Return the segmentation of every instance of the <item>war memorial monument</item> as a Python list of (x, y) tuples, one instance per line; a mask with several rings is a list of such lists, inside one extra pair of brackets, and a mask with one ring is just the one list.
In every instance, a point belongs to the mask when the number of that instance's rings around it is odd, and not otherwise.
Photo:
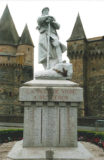
[(59, 40), (58, 36), (57, 31), (61, 26), (56, 22), (55, 18), (49, 15), (49, 8), (45, 7), (42, 11), (42, 15), (37, 19), (38, 25), (37, 29), (40, 33), (39, 44), (39, 63), (43, 64), (45, 70), (40, 72), (35, 73), (35, 78), (31, 81), (25, 83), (23, 87), (20, 88), (19, 95), (19, 100), (23, 103), (24, 107), (24, 137), (23, 141), (18, 141), (11, 150), (8, 155), (8, 160), (43, 160), (47, 159), (64, 160), (89, 160), (92, 156), (80, 142), (77, 142), (77, 109), (83, 101), (83, 89), (79, 87), (80, 86), (76, 83), (70, 81), (72, 74), (72, 64), (63, 62), (62, 59), (62, 53), (67, 49)]

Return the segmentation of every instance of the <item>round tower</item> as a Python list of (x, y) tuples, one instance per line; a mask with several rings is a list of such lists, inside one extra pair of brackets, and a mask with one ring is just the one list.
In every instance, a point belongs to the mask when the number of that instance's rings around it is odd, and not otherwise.
[(86, 115), (88, 108), (87, 103), (86, 86), (86, 81), (87, 77), (86, 72), (86, 45), (87, 45), (86, 41), (86, 37), (81, 20), (79, 14), (78, 14), (74, 27), (72, 33), (70, 37), (67, 41), (67, 55), (70, 59), (71, 64), (72, 62), (73, 68), (73, 72), (72, 81), (73, 81), (80, 84), (80, 86), (84, 88), (84, 95), (83, 93), (84, 99), (84, 105), (80, 108), (79, 109), (79, 116), (83, 116), (85, 112)]
[(20, 38), (19, 44), (17, 48), (17, 53), (20, 54), (18, 53), (23, 53), (24, 55), (24, 66), (31, 66), (29, 67), (33, 66), (33, 60), (34, 46), (29, 32), (28, 27), (27, 25), (26, 25)]
[(19, 93), (19, 87), (24, 83), (29, 80), (33, 79), (33, 45), (27, 26), (25, 28), (21, 37), (19, 37), (17, 32), (15, 26), (8, 8), (8, 6), (6, 6), (6, 7), (0, 21), (0, 120), (4, 121), (4, 120), (8, 121), (8, 117), (11, 122), (20, 122), (16, 120), (22, 119), (20, 118), (23, 114), (23, 107), (21, 107), (21, 104), (18, 99)]

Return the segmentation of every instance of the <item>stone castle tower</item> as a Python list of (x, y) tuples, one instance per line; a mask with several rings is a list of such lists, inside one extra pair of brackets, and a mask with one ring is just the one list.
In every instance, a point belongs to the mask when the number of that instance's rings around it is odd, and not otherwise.
[(9, 11), (8, 7), (7, 5), (0, 20), (0, 115), (19, 115), (23, 114), (23, 110), (19, 101), (18, 100), (19, 91), (19, 87), (25, 82), (30, 80), (33, 79), (33, 58), (34, 46), (28, 29), (27, 24), (25, 27), (21, 36), (22, 37), (19, 37), (14, 24), (13, 20)]
[(90, 38), (92, 39), (87, 39), (83, 28), (81, 20), (79, 14), (78, 14), (73, 30), (71, 36), (67, 41), (67, 55), (70, 59), (70, 60), (73, 65), (73, 76), (72, 81), (76, 82), (80, 84), (80, 86), (84, 88), (84, 110), (85, 116), (89, 116), (104, 117), (104, 36), (100, 37)]

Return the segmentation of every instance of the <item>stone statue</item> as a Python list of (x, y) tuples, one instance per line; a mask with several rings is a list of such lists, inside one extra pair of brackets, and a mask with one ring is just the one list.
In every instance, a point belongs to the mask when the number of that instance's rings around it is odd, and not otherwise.
[(38, 18), (37, 22), (38, 24), (37, 29), (38, 29), (40, 33), (39, 42), (39, 63), (43, 64), (43, 66), (45, 69), (49, 69), (56, 65), (57, 64), (62, 62), (62, 54), (66, 49), (65, 45), (64, 45), (59, 41), (59, 37), (58, 36), (57, 31), (60, 27), (60, 25), (56, 22), (55, 18), (49, 15), (49, 9), (50, 8), (47, 7), (43, 8), (42, 12), (42, 16)]
[(40, 33), (39, 42), (39, 51), (38, 55), (39, 63), (43, 64), (44, 69), (45, 69), (44, 71), (40, 71), (35, 73), (35, 79), (71, 79), (72, 77), (73, 70), (72, 68), (72, 64), (68, 63), (67, 63), (64, 61), (62, 61), (62, 54), (65, 50), (66, 52), (66, 46), (61, 43), (58, 36), (57, 31), (60, 27), (60, 25), (56, 22), (55, 18), (49, 15), (49, 9), (50, 8), (46, 7), (44, 8), (43, 8), (41, 17), (38, 18), (37, 22), (38, 24), (37, 29), (38, 29)]

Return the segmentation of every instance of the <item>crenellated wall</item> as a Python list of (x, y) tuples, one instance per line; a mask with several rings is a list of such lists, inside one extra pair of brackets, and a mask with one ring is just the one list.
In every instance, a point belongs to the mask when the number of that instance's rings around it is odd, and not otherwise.
[(85, 115), (87, 116), (104, 117), (104, 41), (103, 37), (97, 38), (99, 37), (91, 39), (86, 39), (86, 41), (83, 41), (85, 43), (82, 43), (82, 41), (83, 40), (72, 41), (68, 41), (67, 46), (68, 44), (68, 49), (67, 53), (71, 63), (73, 64), (73, 76), (72, 80), (75, 82), (79, 83), (84, 89), (84, 107)]
[(8, 7), (7, 5), (0, 20), (0, 115), (4, 116), (5, 118), (5, 115), (23, 115), (23, 109), (21, 106), (21, 104), (18, 99), (19, 91), (19, 87), (25, 83), (25, 82), (33, 79), (33, 61), (34, 45), (32, 41), (27, 24), (24, 28), (23, 32), (20, 37), (18, 34), (14, 23), (10, 12)]
[(19, 87), (21, 86), (26, 82), (33, 79), (33, 59), (34, 47), (29, 45), (20, 45), (16, 47), (7, 45), (0, 45), (0, 50), (1, 48), (0, 55), (0, 115), (19, 115), (17, 116), (23, 115), (23, 107), (22, 109), (21, 104), (18, 99), (19, 91)]
[(17, 65), (24, 65), (24, 55), (12, 56), (10, 54), (8, 55), (0, 55), (0, 65), (8, 65), (6, 66), (12, 65), (16, 66)]
[(84, 40), (81, 40), (77, 41), (71, 41), (67, 43), (67, 49), (68, 47), (67, 54), (68, 58), (69, 56), (70, 61), (73, 65), (73, 72), (72, 81), (76, 81), (78, 83), (82, 86), (83, 86), (83, 80), (84, 76), (83, 73), (84, 75), (83, 70), (84, 70), (83, 65), (83, 59), (85, 54), (86, 46), (86, 42)]
[(17, 47), (15, 46), (5, 45), (1, 45), (0, 43), (0, 52), (10, 53), (15, 54), (17, 50)]

